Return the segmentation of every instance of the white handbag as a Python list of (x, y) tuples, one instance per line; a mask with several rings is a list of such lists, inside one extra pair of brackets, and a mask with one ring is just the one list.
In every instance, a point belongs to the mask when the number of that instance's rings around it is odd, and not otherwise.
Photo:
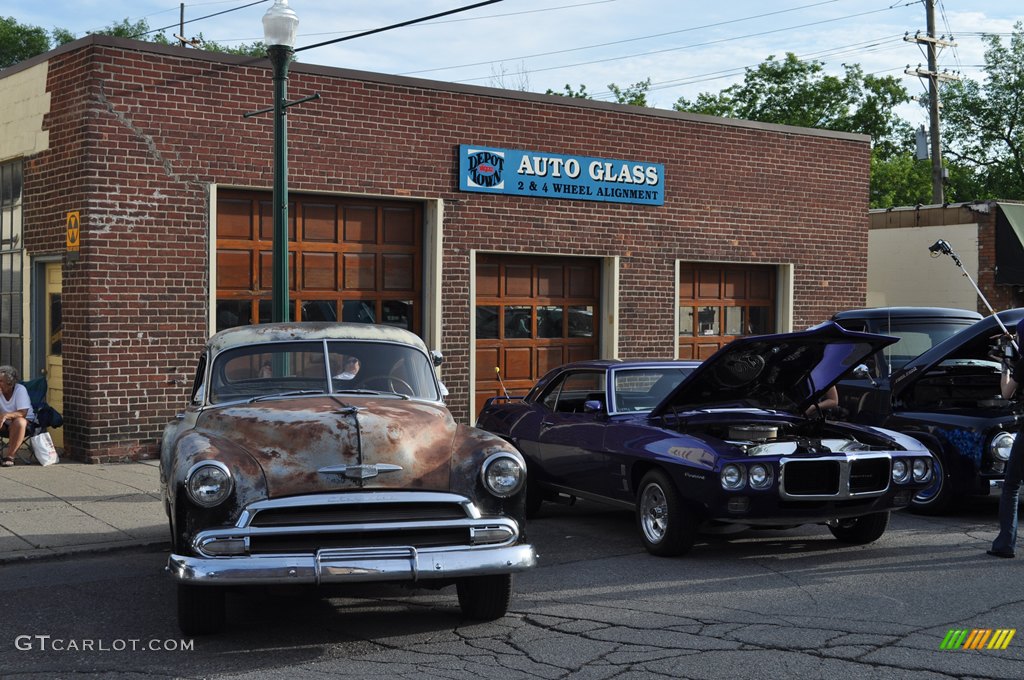
[(29, 445), (37, 461), (43, 466), (48, 466), (59, 462), (59, 458), (54, 443), (50, 434), (45, 431), (28, 439)]

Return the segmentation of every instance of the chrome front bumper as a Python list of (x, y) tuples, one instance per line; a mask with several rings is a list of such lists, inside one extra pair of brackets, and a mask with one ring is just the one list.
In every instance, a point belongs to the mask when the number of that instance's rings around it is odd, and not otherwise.
[(451, 547), (442, 549), (418, 549), (410, 547), (321, 549), (314, 555), (284, 555), (203, 558), (171, 554), (166, 570), (179, 582), (198, 585), (323, 584), (386, 581), (414, 581), (512, 573), (536, 566), (537, 557), (532, 545), (522, 545), (488, 548)]

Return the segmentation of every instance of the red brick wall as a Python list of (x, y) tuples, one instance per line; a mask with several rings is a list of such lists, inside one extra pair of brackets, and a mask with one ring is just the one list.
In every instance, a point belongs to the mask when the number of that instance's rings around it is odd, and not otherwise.
[[(863, 138), (809, 134), (767, 126), (721, 124), (714, 119), (479, 88), (460, 87), (294, 64), (289, 84), (291, 100), (319, 91), (323, 99), (294, 107), (289, 112), (290, 190), (444, 199), (443, 301), (444, 378), (453, 412), (464, 419), (469, 407), (469, 250), (621, 256), (620, 345), (622, 357), (674, 355), (674, 260), (794, 264), (794, 323), (798, 327), (822, 320), (837, 309), (865, 304), (869, 143)], [(26, 225), (32, 253), (60, 250), (64, 212), (82, 209), (82, 259), (65, 265), (65, 378), (68, 446), (73, 454), (99, 461), (154, 454), (162, 425), (184, 406), (195, 358), (207, 332), (209, 184), (269, 189), (272, 182), (272, 122), (269, 114), (244, 120), (241, 114), (270, 105), (271, 80), (265, 62), (96, 37), (51, 58), (52, 113), (47, 119), (51, 149), (29, 163), (25, 185)], [(456, 156), (461, 143), (664, 163), (666, 204), (658, 207), (459, 193)]]

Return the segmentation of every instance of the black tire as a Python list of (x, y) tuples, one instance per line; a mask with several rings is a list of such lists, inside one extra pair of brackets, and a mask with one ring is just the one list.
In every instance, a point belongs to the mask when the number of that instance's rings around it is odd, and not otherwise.
[(187, 636), (197, 636), (213, 634), (221, 632), (225, 626), (225, 592), (222, 587), (212, 586), (194, 586), (182, 584), (178, 584), (177, 602), (178, 606), (178, 622), (180, 630)]
[(470, 619), (488, 621), (501, 618), (507, 613), (511, 599), (513, 580), (512, 574), (466, 577), (461, 579), (456, 583), (459, 605), (464, 616)]
[(835, 538), (841, 542), (860, 545), (874, 542), (883, 535), (888, 525), (890, 512), (886, 511), (848, 519), (836, 520), (828, 524), (829, 529)]
[(662, 470), (652, 470), (643, 477), (640, 483), (637, 496), (636, 515), (638, 528), (644, 545), (648, 552), (657, 556), (675, 556), (684, 554), (691, 549), (695, 541), (698, 524), (695, 514), (683, 503), (677, 490), (667, 475)]
[(912, 496), (909, 508), (913, 513), (928, 515), (940, 515), (948, 511), (955, 497), (948, 466), (941, 456), (933, 455), (934, 465), (934, 483)]

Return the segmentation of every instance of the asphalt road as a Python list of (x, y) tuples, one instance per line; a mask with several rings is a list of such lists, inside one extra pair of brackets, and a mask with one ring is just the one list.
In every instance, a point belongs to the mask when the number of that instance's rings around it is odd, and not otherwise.
[(704, 537), (687, 558), (652, 558), (641, 549), (630, 514), (590, 504), (548, 507), (528, 528), (541, 556), (541, 567), (518, 577), (511, 614), (498, 622), (479, 624), (461, 620), (453, 589), (414, 592), (394, 587), (351, 588), (325, 597), (285, 590), (251, 590), (228, 600), (229, 631), (216, 637), (183, 639), (176, 628), (174, 586), (162, 572), (164, 552), (123, 552), (77, 559), (8, 565), (0, 569), (0, 678), (95, 676), (111, 678), (159, 677), (320, 678), (669, 678), (730, 679), (741, 678), (1024, 678), (1024, 630), (1003, 650), (939, 649), (949, 629), (1024, 629), (1024, 559), (1000, 560), (983, 554), (995, 531), (995, 499), (984, 499), (950, 517), (930, 518), (898, 513), (884, 538), (869, 546), (843, 547), (821, 526)]

